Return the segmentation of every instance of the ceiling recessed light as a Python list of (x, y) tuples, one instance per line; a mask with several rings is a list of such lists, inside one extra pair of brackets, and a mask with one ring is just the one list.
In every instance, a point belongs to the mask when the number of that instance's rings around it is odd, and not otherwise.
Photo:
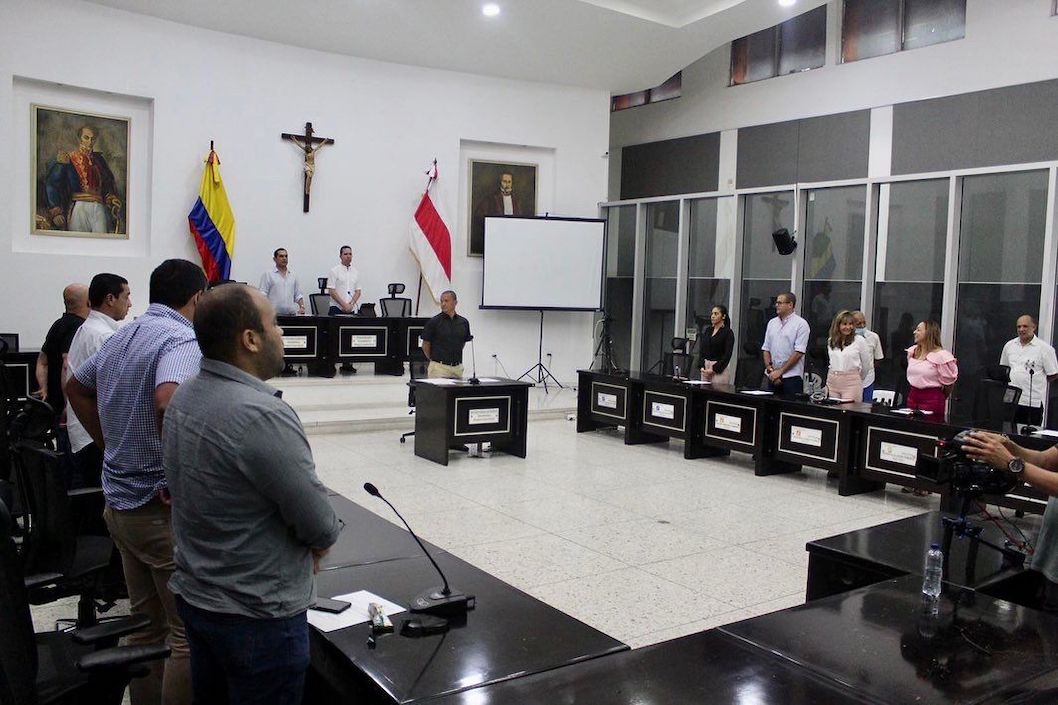
[(487, 17), (497, 17), (500, 13), (500, 8), (498, 4), (494, 3), (487, 3), (482, 6), (482, 13)]
[(796, 2), (796, 0), (778, 0), (780, 6), (787, 7), (794, 5)]

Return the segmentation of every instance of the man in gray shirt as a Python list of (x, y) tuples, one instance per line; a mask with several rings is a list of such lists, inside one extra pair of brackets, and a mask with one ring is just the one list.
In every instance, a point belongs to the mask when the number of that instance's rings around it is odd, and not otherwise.
[(278, 315), (303, 315), (305, 311), (305, 304), (304, 295), (296, 275), (288, 269), (289, 256), (285, 248), (279, 248), (274, 251), (273, 259), (275, 265), (273, 269), (262, 274), (258, 288), (262, 291), (272, 304)]
[(185, 625), (190, 651), (195, 702), (227, 701), (232, 702), (299, 703), (309, 659), (306, 611), (313, 601), (313, 575), (323, 554), (336, 541), (341, 525), (316, 474), (309, 444), (296, 414), (265, 381), (283, 369), (283, 344), (274, 309), (261, 292), (240, 284), (225, 284), (201, 296), (193, 323), (204, 358), (198, 375), (181, 385), (170, 401), (163, 427), (163, 464), (172, 497), (175, 571), (169, 583)]

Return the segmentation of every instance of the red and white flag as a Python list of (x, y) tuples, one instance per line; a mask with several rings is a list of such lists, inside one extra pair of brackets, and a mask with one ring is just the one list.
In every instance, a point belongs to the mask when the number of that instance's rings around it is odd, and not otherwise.
[(411, 221), (409, 248), (419, 264), (422, 276), (428, 286), (435, 301), (439, 301), (441, 293), (451, 288), (451, 277), (452, 252), (450, 232), (430, 195), (430, 188), (438, 178), (436, 159), (427, 174), (429, 178), (426, 188)]

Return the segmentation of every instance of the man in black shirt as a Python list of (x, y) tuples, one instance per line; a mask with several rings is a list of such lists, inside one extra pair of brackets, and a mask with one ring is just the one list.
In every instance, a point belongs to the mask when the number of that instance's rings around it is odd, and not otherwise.
[(58, 416), (62, 414), (65, 407), (65, 400), (62, 387), (62, 375), (65, 357), (69, 350), (75, 333), (89, 314), (88, 287), (82, 284), (70, 284), (63, 291), (65, 313), (53, 323), (48, 332), (37, 359), (35, 372), (40, 391), (40, 398), (48, 403)]
[(457, 298), (455, 292), (449, 290), (442, 293), (440, 300), (442, 312), (430, 319), (425, 325), (421, 336), (423, 341), (422, 348), (425, 355), (430, 362), (428, 368), (428, 378), (460, 378), (464, 375), (462, 357), (464, 344), (471, 339), (469, 321), (456, 313)]

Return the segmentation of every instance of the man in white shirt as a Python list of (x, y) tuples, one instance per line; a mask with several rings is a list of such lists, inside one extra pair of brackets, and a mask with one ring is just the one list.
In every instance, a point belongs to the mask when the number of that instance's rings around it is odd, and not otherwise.
[[(91, 280), (88, 296), (90, 310), (86, 319), (73, 337), (67, 359), (67, 370), (75, 370), (97, 351), (118, 328), (118, 322), (125, 318), (131, 306), (130, 288), (127, 280), (120, 276), (108, 273), (99, 273)], [(72, 487), (99, 486), (103, 460), (102, 449), (94, 443), (67, 401), (66, 405), (67, 429), (70, 441), (74, 473)]]
[(873, 399), (875, 376), (874, 363), (884, 358), (881, 341), (878, 335), (867, 327), (866, 315), (861, 311), (852, 311), (853, 321), (857, 335), (863, 337), (871, 351), (871, 364), (863, 381), (863, 402), (871, 403)]
[[(340, 249), (340, 264), (330, 270), (327, 282), (327, 292), (333, 300), (327, 315), (352, 314), (356, 312), (356, 307), (361, 295), (358, 270), (351, 265), (352, 259), (352, 251), (350, 246), (344, 244)], [(344, 373), (356, 373), (355, 367), (348, 363), (343, 363), (340, 370)]]
[(1043, 405), (1047, 395), (1049, 385), (1058, 375), (1058, 363), (1054, 348), (1041, 340), (1035, 335), (1037, 326), (1034, 318), (1029, 315), (1023, 315), (1017, 319), (1016, 326), (1018, 336), (1005, 344), (1000, 357), (1000, 364), (1010, 368), (1010, 384), (1022, 390), (1016, 417), (1018, 423), (1033, 425), (1039, 425), (1043, 418)]
[(289, 257), (287, 251), (283, 248), (279, 248), (274, 251), (273, 259), (275, 265), (272, 271), (265, 271), (260, 280), (259, 289), (269, 299), (276, 311), (277, 315), (301, 315), (305, 314), (304, 295), (297, 278), (288, 268)]
[(768, 321), (762, 349), (763, 359), (767, 381), (767, 388), (780, 396), (791, 398), (803, 392), (804, 356), (806, 352), (810, 334), (810, 325), (795, 312), (796, 296), (790, 292), (783, 292), (776, 297), (775, 304), (777, 316)]

